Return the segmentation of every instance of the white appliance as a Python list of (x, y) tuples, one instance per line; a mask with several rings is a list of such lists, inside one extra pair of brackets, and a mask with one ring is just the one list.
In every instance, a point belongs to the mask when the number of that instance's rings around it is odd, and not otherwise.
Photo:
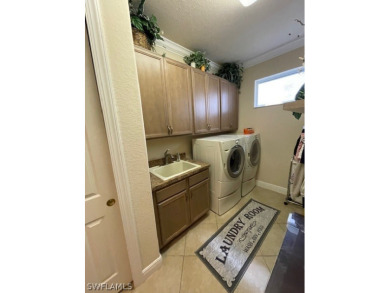
[(242, 196), (247, 195), (256, 185), (256, 174), (259, 167), (260, 157), (260, 134), (244, 134), (224, 135), (221, 136), (225, 137), (230, 137), (231, 139), (240, 138), (244, 139), (245, 160), (245, 164), (243, 172), (242, 183)]
[(193, 140), (193, 158), (210, 164), (209, 173), (210, 171), (210, 194), (211, 210), (219, 215), (223, 214), (232, 208), (235, 204), (239, 202), (241, 198), (241, 190), (242, 176), (245, 163), (244, 139), (239, 137), (231, 138), (232, 137), (213, 136)]

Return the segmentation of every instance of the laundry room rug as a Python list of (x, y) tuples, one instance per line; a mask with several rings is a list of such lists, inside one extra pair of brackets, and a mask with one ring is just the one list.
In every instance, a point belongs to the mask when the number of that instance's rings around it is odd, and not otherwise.
[(196, 254), (229, 293), (234, 291), (257, 252), (277, 217), (280, 211), (252, 199), (243, 207), (207, 241), (195, 252)]

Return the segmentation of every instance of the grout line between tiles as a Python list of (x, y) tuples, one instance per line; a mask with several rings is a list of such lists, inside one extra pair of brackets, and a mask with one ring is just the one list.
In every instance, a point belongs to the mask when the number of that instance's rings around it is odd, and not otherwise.
[(261, 256), (261, 257), (263, 261), (263, 262), (268, 269), (271, 274), (271, 270), (267, 263), (265, 259), (265, 256)]
[(188, 233), (187, 232), (189, 231), (187, 231), (184, 237), (185, 237), (184, 240), (184, 249), (183, 258), (181, 274), (180, 282), (179, 293), (181, 293), (181, 289), (183, 281), (184, 262), (185, 258), (189, 256), (193, 256), (191, 255), (186, 255), (186, 251), (187, 249), (186, 245)]
[(274, 269), (277, 258), (277, 256), (274, 257), (276, 258), (274, 264), (274, 265), (271, 269), (270, 264), (269, 266), (265, 259), (265, 257), (263, 257), (265, 263), (269, 270), (270, 274), (272, 274), (273, 269)]
[(184, 265), (184, 261), (185, 255), (183, 255), (182, 266), (180, 281), (179, 289), (179, 293), (181, 293), (181, 288), (183, 280), (183, 275)]

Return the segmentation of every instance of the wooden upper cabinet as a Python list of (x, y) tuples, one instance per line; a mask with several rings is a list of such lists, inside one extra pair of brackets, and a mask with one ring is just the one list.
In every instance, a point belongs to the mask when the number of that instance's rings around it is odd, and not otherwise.
[(150, 51), (136, 47), (135, 51), (143, 114), (146, 139), (176, 135), (212, 133), (237, 130), (238, 126), (238, 92), (235, 85), (223, 79), (169, 58), (165, 58)]
[(191, 86), (190, 67), (185, 64), (160, 56), (152, 52), (139, 48), (135, 48), (136, 61), (140, 88), (145, 131), (146, 138), (164, 137), (174, 135), (190, 134), (193, 132), (192, 115)]
[(219, 78), (210, 74), (208, 74), (197, 69), (191, 68), (193, 101), (194, 119), (194, 133), (201, 133), (216, 132), (220, 130), (220, 101)]
[(143, 115), (146, 138), (169, 136), (168, 125), (168, 119), (166, 112), (167, 102), (164, 75), (164, 65), (162, 57), (147, 51), (136, 48), (135, 51), (139, 83), (141, 95)]
[(208, 74), (207, 75), (207, 94), (208, 112), (208, 116), (207, 114), (208, 120), (207, 118), (208, 122), (209, 131), (213, 132), (215, 131), (219, 131), (220, 129), (220, 93), (219, 78), (215, 76)]
[(230, 130), (230, 126), (229, 107), (229, 82), (223, 79), (220, 79), (221, 102), (221, 131)]
[(229, 114), (231, 126), (231, 130), (237, 130), (238, 128), (238, 116), (239, 108), (238, 93), (238, 89), (236, 85), (231, 83), (229, 83)]
[(194, 123), (194, 133), (204, 133), (208, 132), (207, 116), (206, 85), (206, 73), (202, 72), (202, 71), (191, 68), (192, 84), (193, 101)]
[(169, 59), (165, 59), (165, 77), (167, 97), (168, 105), (167, 110), (169, 123), (172, 130), (170, 135), (192, 134), (192, 115), (191, 92), (191, 88), (190, 67), (185, 64)]
[(224, 79), (220, 79), (221, 99), (221, 131), (230, 131), (238, 129), (238, 93), (236, 85), (231, 83)]

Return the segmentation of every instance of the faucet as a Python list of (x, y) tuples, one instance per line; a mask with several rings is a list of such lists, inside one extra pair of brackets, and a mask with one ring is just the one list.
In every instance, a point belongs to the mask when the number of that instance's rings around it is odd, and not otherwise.
[(165, 164), (166, 166), (169, 162), (169, 159), (170, 157), (172, 161), (174, 157), (170, 154), (168, 153), (170, 149), (167, 149), (164, 153)]

